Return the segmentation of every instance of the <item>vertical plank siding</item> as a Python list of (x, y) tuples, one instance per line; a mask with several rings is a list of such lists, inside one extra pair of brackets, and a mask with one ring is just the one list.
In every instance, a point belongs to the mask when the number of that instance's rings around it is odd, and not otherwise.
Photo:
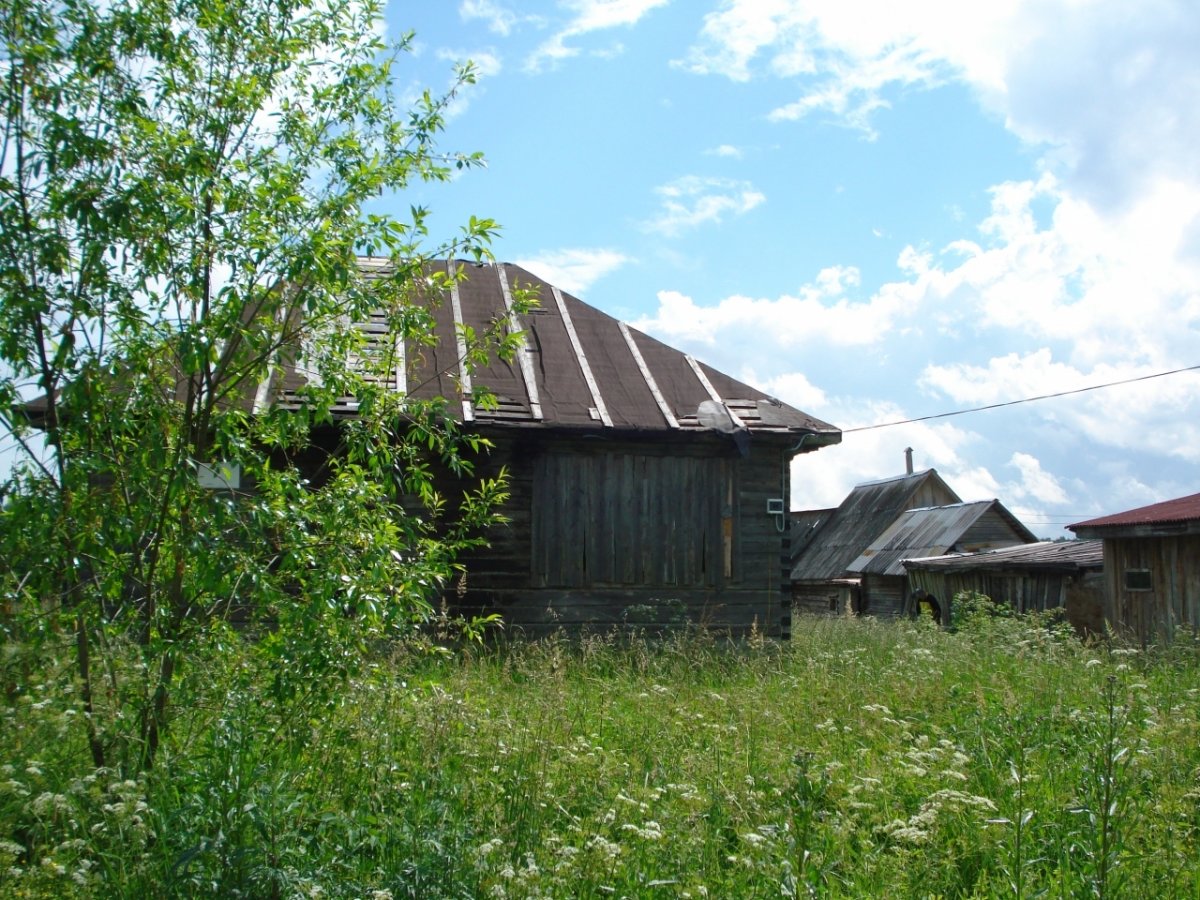
[[(1106, 616), (1119, 628), (1129, 630), (1144, 644), (1169, 641), (1179, 627), (1200, 630), (1200, 535), (1171, 536), (1105, 539), (1104, 546), (1107, 593)], [(1129, 569), (1150, 571), (1151, 590), (1127, 590), (1124, 573)]]
[(689, 621), (740, 634), (754, 628), (776, 636), (782, 629), (781, 536), (766, 502), (781, 496), (785, 452), (782, 443), (756, 439), (750, 457), (742, 458), (726, 437), (699, 442), (693, 433), (687, 442), (585, 439), (568, 436), (494, 438), (495, 447), (480, 470), (508, 469), (512, 497), (504, 509), (511, 522), (489, 534), (490, 547), (474, 551), (462, 560), (468, 570), (465, 595), (448, 598), (463, 613), (499, 612), (509, 628), (535, 634), (560, 627), (669, 626)]

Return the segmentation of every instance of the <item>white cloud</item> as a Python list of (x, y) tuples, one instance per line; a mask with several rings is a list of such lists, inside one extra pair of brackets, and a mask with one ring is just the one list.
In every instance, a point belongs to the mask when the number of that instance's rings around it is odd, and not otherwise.
[[(665, 5), (671, 0), (567, 0), (565, 5), (576, 14), (567, 24), (539, 46), (527, 60), (525, 64), (526, 71), (537, 72), (579, 54), (580, 50), (578, 46), (567, 44), (571, 40), (593, 32), (636, 25), (644, 16), (655, 8)], [(600, 53), (610, 56), (618, 54), (620, 49), (610, 48)]]
[(488, 51), (478, 51), (472, 52), (442, 49), (437, 52), (437, 58), (453, 62), (464, 61), (469, 61), (473, 67), (478, 80), (497, 76), (502, 71), (502, 63), (500, 59), (495, 53)]
[(597, 280), (632, 261), (628, 256), (614, 250), (601, 248), (570, 248), (541, 253), (531, 257), (515, 260), (516, 264), (567, 292), (580, 297)]
[(901, 284), (889, 285), (865, 303), (846, 297), (846, 290), (860, 284), (857, 269), (833, 266), (820, 272), (812, 284), (806, 285), (796, 294), (772, 299), (733, 295), (709, 307), (697, 303), (690, 297), (675, 291), (658, 292), (659, 307), (655, 315), (639, 321), (638, 326), (663, 336), (665, 340), (713, 345), (717, 341), (749, 347), (794, 351), (806, 347), (861, 347), (874, 344), (903, 327), (911, 317), (913, 286)]
[(544, 25), (544, 18), (534, 15), (520, 14), (493, 0), (461, 0), (459, 7), (460, 17), (465, 21), (482, 20), (490, 31), (505, 38), (518, 26), (525, 23), (531, 23), (535, 25)]
[(1117, 208), (1138, 198), (1144, 187), (1162, 179), (1200, 183), (1200, 118), (1189, 113), (1200, 104), (1200, 74), (1195, 49), (1200, 43), (1200, 18), (1189, 0), (1160, 0), (1149, 7), (1116, 0), (1006, 0), (983, 4), (946, 0), (915, 0), (901, 4), (881, 4), (872, 0), (729, 0), (706, 17), (695, 45), (678, 65), (697, 74), (717, 74), (740, 82), (759, 77), (783, 78), (796, 83), (798, 98), (769, 112), (779, 122), (822, 111), (873, 135), (873, 111), (888, 105), (888, 90), (933, 87), (953, 80), (967, 85), (987, 108), (1003, 117), (1009, 130), (1046, 151), (1045, 164), (1061, 177), (1069, 190), (1101, 208)]
[[(676, 291), (660, 291), (658, 310), (637, 325), (677, 345), (699, 347), (714, 364), (730, 372), (752, 358), (758, 377), (745, 379), (844, 429), (1067, 391), (1200, 364), (1200, 276), (1194, 256), (1180, 253), (1188, 226), (1200, 220), (1200, 188), (1163, 180), (1122, 212), (1103, 214), (1048, 175), (1037, 181), (1003, 183), (992, 190), (992, 211), (979, 225), (976, 240), (958, 240), (940, 251), (906, 248), (897, 259), (898, 278), (859, 298), (859, 273), (852, 267), (829, 267), (797, 292), (766, 299), (735, 295), (705, 303)], [(855, 482), (898, 473), (904, 446), (918, 447), (965, 499), (1013, 498), (1020, 514), (1047, 517), (1055, 506), (1086, 514), (1101, 480), (1118, 492), (1133, 477), (1127, 467), (1177, 460), (1189, 465), (1200, 463), (1200, 371), (984, 412), (963, 420), (978, 431), (965, 431), (941, 420), (849, 433), (843, 445), (803, 457), (796, 471), (808, 473), (809, 498), (800, 505), (833, 505)], [(901, 396), (910, 384), (928, 395), (926, 408), (915, 412), (866, 400), (886, 382), (889, 396)], [(1092, 472), (1086, 481), (1069, 481), (1059, 474), (1071, 466), (1095, 465), (1115, 451), (1126, 467)], [(1165, 471), (1144, 497), (1171, 496), (1179, 479)]]
[[(792, 466), (792, 509), (833, 507), (839, 505), (854, 484), (905, 474), (905, 448), (914, 448), (914, 468), (919, 471), (933, 467), (964, 500), (990, 499), (998, 495), (998, 482), (987, 469), (970, 461), (971, 450), (979, 436), (952, 423), (925, 423), (846, 433), (841, 444), (796, 457)], [(836, 396), (828, 404), (799, 407), (846, 430), (882, 422), (899, 421), (909, 417), (908, 412), (891, 402)], [(788, 396), (779, 397), (790, 403)]]
[(741, 159), (745, 154), (742, 149), (733, 145), (723, 144), (705, 152), (710, 155), (727, 158)]
[(673, 237), (684, 230), (706, 223), (719, 223), (728, 215), (741, 215), (750, 211), (765, 201), (766, 197), (749, 182), (724, 178), (685, 176), (656, 189), (656, 193), (662, 198), (662, 208), (658, 215), (644, 224), (645, 230)]
[(1012, 455), (1009, 466), (1018, 470), (1021, 479), (1016, 483), (1008, 485), (1005, 490), (1005, 496), (1019, 502), (1032, 501), (1039, 504), (1062, 504), (1068, 502), (1068, 495), (1056, 477), (1043, 469), (1039, 460), (1028, 453), (1018, 452)]

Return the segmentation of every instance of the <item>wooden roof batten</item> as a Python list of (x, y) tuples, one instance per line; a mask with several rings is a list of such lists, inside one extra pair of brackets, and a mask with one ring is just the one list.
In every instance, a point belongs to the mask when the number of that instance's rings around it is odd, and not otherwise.
[(680, 424), (673, 414), (636, 343), (629, 326), (623, 321), (618, 321), (618, 327), (626, 343), (645, 382), (669, 427), (673, 430), (680, 430)]
[(685, 359), (691, 369), (712, 400), (723, 408), (728, 414), (735, 428), (747, 429), (745, 421), (734, 412), (729, 403), (722, 398), (700, 367), (696, 359), (689, 354), (685, 354)]
[[(386, 309), (375, 309), (349, 325), (361, 332), (364, 342), (345, 359), (349, 367), (361, 367), (368, 382), (416, 401), (438, 397), (449, 400), (447, 414), (471, 425), (637, 434), (653, 431), (683, 439), (733, 426), (734, 434), (759, 435), (813, 449), (841, 442), (841, 430), (700, 362), (544, 281), (515, 264), (452, 259), (425, 261), (421, 270), (404, 270), (412, 280), (410, 302), (428, 307), (430, 329), (442, 340), (433, 349), (395, 329)], [(305, 404), (304, 385), (319, 382), (321, 375), (304, 361), (310, 336), (287, 346), (266, 378), (249, 388), (243, 401), (247, 409), (260, 412), (272, 406), (294, 409)], [(498, 324), (516, 339), (518, 352), (512, 360), (493, 359), (477, 368), (466, 366), (467, 335)], [(398, 263), (381, 257), (362, 257), (359, 262), (362, 277), (369, 281), (388, 279)], [(334, 419), (356, 416), (358, 397), (339, 397), (330, 411)], [(516, 288), (540, 294), (541, 306), (521, 312)], [(485, 384), (497, 400), (483, 408), (474, 402), (473, 388)], [(36, 400), (27, 405), (30, 418), (36, 421), (40, 409)]]
[(462, 410), (464, 422), (472, 422), (475, 418), (471, 397), (473, 392), (470, 371), (467, 362), (467, 350), (464, 329), (465, 324), (462, 309), (461, 297), (458, 285), (456, 268), (454, 260), (449, 260), (447, 265), (450, 285), (451, 304), (459, 372), (459, 381), (462, 398)]
[(556, 286), (552, 286), (551, 291), (577, 361), (593, 400), (594, 406), (600, 420), (606, 428), (613, 428), (613, 422), (610, 416), (589, 363), (560, 289)]
[(521, 334), (522, 346), (518, 353), (518, 361), (525, 386), (533, 419), (540, 422), (544, 419), (532, 358), (532, 349), (529, 343), (527, 332), (523, 329), (516, 313), (505, 265), (495, 265), (508, 317), (509, 328), (513, 334)]

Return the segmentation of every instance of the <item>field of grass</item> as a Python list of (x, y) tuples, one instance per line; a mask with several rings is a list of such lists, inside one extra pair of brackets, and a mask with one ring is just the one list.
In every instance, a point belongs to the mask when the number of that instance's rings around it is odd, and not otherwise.
[(1200, 646), (1188, 639), (1158, 653), (1091, 645), (1040, 624), (998, 619), (949, 634), (926, 623), (800, 619), (790, 645), (751, 641), (733, 647), (695, 633), (661, 641), (596, 637), (439, 654), (416, 648), (398, 649), (349, 686), (332, 707), (269, 701), (268, 679), (234, 643), (189, 673), (171, 739), (154, 771), (133, 778), (89, 768), (69, 684), (48, 673), (8, 698), (0, 725), (0, 897), (523, 897), (1200, 897)]

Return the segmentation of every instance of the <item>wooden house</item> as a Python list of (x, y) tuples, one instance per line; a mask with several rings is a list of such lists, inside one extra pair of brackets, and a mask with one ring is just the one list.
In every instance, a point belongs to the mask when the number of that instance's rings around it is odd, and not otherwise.
[(1104, 607), (1105, 619), (1117, 629), (1129, 632), (1144, 644), (1169, 641), (1179, 628), (1190, 628), (1194, 633), (1200, 626), (1200, 493), (1081, 522), (1068, 526), (1078, 537), (1102, 540), (1106, 589)]
[(998, 549), (903, 560), (908, 575), (910, 591), (922, 591), (938, 600), (946, 617), (953, 621), (953, 598), (961, 592), (975, 592), (1009, 605), (1018, 613), (1063, 609), (1068, 620), (1081, 633), (1102, 633), (1104, 628), (1103, 613), (1103, 555), (1101, 542), (1077, 540), (1023, 544)]
[[(509, 525), (489, 534), (490, 546), (465, 558), (466, 581), (449, 594), (452, 607), (467, 613), (500, 613), (508, 628), (535, 634), (563, 627), (666, 626), (692, 622), (735, 633), (786, 634), (790, 619), (787, 573), (787, 512), (792, 458), (840, 441), (841, 431), (640, 332), (516, 266), (452, 262), (466, 278), (430, 300), (440, 341), (435, 348), (403, 348), (394, 389), (414, 395), (451, 398), (450, 410), (463, 426), (487, 437), (495, 448), (476, 465), (483, 476), (505, 469), (510, 477)], [(471, 373), (461, 369), (458, 336), (464, 327), (480, 331), (496, 320), (523, 334), (523, 347), (513, 364), (495, 361)], [(534, 291), (540, 304), (524, 316), (513, 312), (512, 295), (517, 288)], [(472, 388), (481, 384), (496, 394), (497, 406), (487, 409), (470, 402)], [(389, 263), (368, 259), (360, 263), (367, 278), (387, 274)], [(368, 340), (385, 339), (365, 324)]]
[[(429, 265), (424, 281), (414, 284), (414, 301), (429, 310), (436, 343), (396, 340), (382, 311), (357, 324), (364, 341), (347, 364), (370, 366), (368, 377), (405, 397), (448, 400), (446, 411), (463, 429), (487, 437), (493, 448), (474, 462), (479, 478), (508, 472), (510, 497), (503, 511), (511, 522), (488, 533), (489, 546), (463, 558), (467, 576), (447, 589), (447, 605), (465, 615), (499, 613), (509, 629), (534, 634), (575, 626), (660, 628), (690, 622), (737, 634), (786, 636), (790, 623), (788, 508), (792, 459), (842, 440), (840, 431), (617, 320), (515, 265), (449, 261)], [(249, 412), (268, 407), (299, 408), (310, 377), (302, 346), (284, 355), (267, 380), (239, 399)], [(339, 422), (357, 414), (357, 398), (342, 397), (333, 407), (334, 422), (312, 432), (308, 451), (288, 456), (320, 484), (324, 459), (338, 447)], [(465, 368), (466, 336), (498, 326), (520, 337), (521, 348), (511, 363), (493, 359), (474, 369)], [(363, 258), (358, 263), (364, 279), (384, 279), (395, 272), (388, 260)], [(240, 486), (207, 466), (199, 474), (224, 489)], [(536, 296), (539, 305), (524, 313), (513, 300), (517, 290)], [(27, 404), (30, 419), (45, 417), (45, 401)], [(475, 402), (479, 386), (494, 394), (494, 405)], [(450, 473), (440, 474), (447, 497), (456, 494)]]
[(850, 573), (850, 567), (876, 539), (906, 510), (961, 502), (959, 497), (933, 469), (856, 485), (836, 509), (828, 512), (793, 514), (805, 534), (794, 542), (797, 548), (792, 558), (791, 576), (793, 605), (799, 611), (839, 615), (848, 612), (899, 612), (899, 608), (886, 607), (882, 610), (870, 608), (870, 594), (864, 594), (862, 576)]

